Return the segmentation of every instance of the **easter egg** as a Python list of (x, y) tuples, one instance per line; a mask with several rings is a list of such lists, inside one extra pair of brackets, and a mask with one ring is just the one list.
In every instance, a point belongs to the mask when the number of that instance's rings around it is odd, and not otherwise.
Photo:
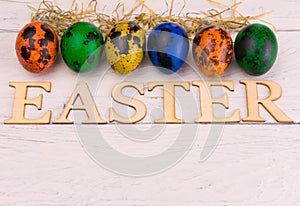
[(33, 22), (24, 26), (19, 33), (17, 37), (15, 46), (17, 57), (22, 66), (27, 70), (34, 73), (38, 73), (46, 71), (55, 61), (58, 51), (58, 40), (57, 36), (55, 32), (48, 24), (40, 22)]
[(70, 68), (74, 71), (79, 72), (87, 72), (91, 70), (96, 67), (100, 60), (102, 52), (102, 47), (104, 43), (103, 37), (99, 30), (93, 24), (86, 22), (78, 22), (69, 27), (64, 33), (61, 40), (61, 50), (62, 56), (65, 62), (68, 66)]
[(235, 55), (236, 60), (239, 66), (250, 75), (261, 75), (269, 71), (273, 65), (276, 59), (278, 50), (278, 44), (275, 36), (273, 32), (267, 26), (260, 24), (251, 24), (246, 27), (239, 32), (236, 38), (234, 47)]
[(168, 23), (163, 23), (155, 27), (150, 33), (148, 39), (148, 44), (147, 48), (150, 60), (158, 69), (166, 73), (172, 73), (178, 71), (183, 65), (188, 54), (189, 47), (189, 43), (188, 36), (186, 32), (183, 27), (175, 23), (171, 23), (167, 22)]
[(198, 68), (200, 68), (204, 75), (215, 78), (220, 77), (224, 74), (231, 62), (233, 55), (233, 43), (231, 37), (229, 33), (223, 29), (217, 26), (209, 26), (199, 31), (195, 36), (193, 43), (192, 51), (195, 62)]
[(145, 48), (146, 42), (145, 37), (145, 33), (140, 26), (133, 22), (123, 22), (115, 25), (113, 27), (108, 33), (106, 40), (105, 47), (105, 52), (107, 60), (111, 66), (114, 70), (121, 74), (126, 74), (131, 72), (136, 69), (143, 59), (144, 55)]

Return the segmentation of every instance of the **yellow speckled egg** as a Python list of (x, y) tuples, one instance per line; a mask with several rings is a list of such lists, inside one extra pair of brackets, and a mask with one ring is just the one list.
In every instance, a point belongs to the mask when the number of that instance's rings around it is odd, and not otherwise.
[(115, 25), (108, 33), (106, 39), (105, 48), (105, 52), (107, 60), (111, 66), (116, 71), (121, 74), (126, 74), (131, 72), (136, 69), (143, 59), (144, 55), (145, 48), (146, 42), (145, 37), (145, 33), (142, 28), (133, 22), (123, 22)]

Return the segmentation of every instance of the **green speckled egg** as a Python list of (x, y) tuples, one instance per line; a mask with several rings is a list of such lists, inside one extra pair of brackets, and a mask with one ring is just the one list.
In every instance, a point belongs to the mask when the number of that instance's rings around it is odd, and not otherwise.
[(251, 75), (261, 75), (269, 71), (273, 65), (276, 59), (278, 50), (278, 44), (274, 33), (267, 26), (260, 24), (251, 24), (243, 29), (239, 32), (236, 38), (234, 47), (235, 57), (237, 62), (242, 69)]
[(105, 48), (105, 52), (107, 60), (111, 66), (116, 71), (121, 74), (126, 74), (131, 72), (136, 69), (143, 59), (144, 55), (145, 47), (146, 43), (145, 36), (145, 32), (138, 25), (133, 22), (124, 22), (116, 24), (109, 32), (106, 39)]
[(93, 24), (86, 22), (79, 22), (74, 24), (65, 31), (61, 40), (61, 50), (62, 56), (66, 64), (73, 70), (77, 72), (85, 72), (89, 71), (95, 67), (99, 63), (101, 56), (101, 49), (104, 43), (103, 37), (99, 30)]

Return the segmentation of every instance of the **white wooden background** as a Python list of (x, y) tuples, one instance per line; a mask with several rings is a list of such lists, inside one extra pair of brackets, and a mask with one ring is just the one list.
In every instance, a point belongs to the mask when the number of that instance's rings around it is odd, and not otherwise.
[[(61, 58), (52, 70), (43, 74), (31, 74), (22, 69), (16, 58), (14, 47), (17, 32), (29, 21), (30, 13), (26, 5), (38, 6), (39, 0), (0, 0), (0, 63), (1, 67), (0, 86), (0, 205), (203, 205), (208, 206), (273, 205), (300, 205), (300, 162), (300, 103), (299, 85), (300, 71), (299, 67), (300, 45), (300, 2), (295, 0), (266, 0), (262, 1), (246, 0), (240, 10), (244, 15), (255, 15), (272, 10), (276, 12), (264, 18), (275, 25), (280, 46), (278, 59), (271, 71), (260, 77), (252, 77), (242, 72), (233, 61), (223, 79), (235, 81), (235, 93), (229, 93), (230, 105), (229, 113), (240, 107), (242, 117), (246, 117), (245, 91), (244, 86), (238, 83), (240, 79), (256, 79), (273, 80), (283, 87), (283, 96), (277, 103), (295, 123), (286, 125), (278, 124), (262, 109), (262, 115), (267, 119), (267, 123), (225, 125), (219, 142), (212, 154), (204, 161), (200, 161), (200, 155), (204, 148), (211, 125), (198, 125), (198, 134), (183, 159), (172, 167), (156, 174), (139, 177), (135, 177), (117, 174), (101, 167), (87, 154), (81, 144), (74, 125), (4, 125), (3, 121), (10, 117), (14, 93), (14, 89), (8, 86), (10, 81), (52, 81), (52, 91), (48, 94), (44, 92), (43, 111), (36, 111), (35, 108), (28, 107), (27, 117), (39, 116), (48, 109), (53, 111), (53, 120), (58, 117), (71, 94), (78, 80), (84, 79), (88, 84), (95, 81), (99, 83), (95, 97), (96, 103), (103, 118), (108, 120), (108, 108), (111, 104), (110, 92), (113, 84), (125, 80), (136, 80), (145, 84), (149, 81), (175, 79), (192, 80), (203, 79), (187, 65), (178, 75), (166, 76), (149, 67), (148, 59), (143, 63), (140, 69), (125, 77), (108, 70), (102, 79), (94, 79), (96, 71), (79, 76), (66, 67)], [(184, 127), (195, 126), (192, 122), (199, 112), (195, 107), (194, 116), (187, 115), (187, 125), (167, 125), (156, 142), (142, 144), (126, 140), (120, 132), (118, 125), (112, 124), (99, 126), (107, 141), (118, 151), (133, 156), (147, 156), (160, 153), (172, 145), (177, 134), (176, 132)], [(150, 112), (161, 105), (161, 93), (159, 89), (142, 97)], [(192, 0), (187, 2), (184, 12), (204, 10), (211, 8), (222, 9), (205, 1)], [(145, 120), (137, 125), (124, 126), (123, 130), (134, 128), (140, 131), (147, 130), (151, 121), (149, 115)], [(105, 12), (110, 12), (119, 1), (99, 1), (99, 9), (106, 5)], [(163, 0), (146, 2), (158, 12), (165, 11)], [(59, 4), (68, 9), (73, 1), (59, 0)], [(97, 69), (105, 71), (107, 64), (103, 60)], [(183, 2), (175, 2), (175, 13), (181, 8)], [(40, 90), (31, 90), (29, 96), (35, 96)], [(125, 1), (129, 9), (135, 1)], [(222, 2), (230, 4), (233, 2), (228, 0)], [(266, 91), (262, 90), (262, 95), (267, 95)], [(179, 97), (184, 94), (178, 91)], [(196, 96), (197, 90), (193, 89)]]

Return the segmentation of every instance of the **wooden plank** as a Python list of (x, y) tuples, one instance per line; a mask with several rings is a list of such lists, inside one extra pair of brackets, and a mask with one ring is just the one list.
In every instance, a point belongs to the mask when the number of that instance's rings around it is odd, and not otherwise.
[[(173, 167), (156, 175), (139, 178), (121, 176), (110, 172), (100, 167), (85, 153), (78, 140), (73, 126), (43, 126), (39, 127), (31, 126), (2, 126), (0, 134), (1, 173), (0, 202), (6, 205), (49, 205), (80, 205), (84, 204), (93, 205), (101, 204), (116, 205), (163, 205), (167, 204), (190, 205), (196, 204), (209, 205), (248, 205), (297, 205), (299, 198), (297, 192), (299, 165), (299, 128), (295, 126), (283, 126), (274, 128), (274, 125), (264, 126), (239, 126), (229, 125), (225, 127), (218, 145), (211, 156), (204, 162), (199, 161), (210, 125), (200, 127), (199, 133), (185, 157)], [(162, 136), (151, 146), (147, 145), (133, 146), (137, 143), (127, 141), (116, 133), (116, 125), (100, 126), (101, 131), (107, 134), (106, 139), (119, 151), (132, 155), (150, 154), (154, 155), (173, 144), (170, 136)], [(172, 125), (167, 128), (168, 134), (176, 134), (172, 131), (179, 129), (180, 125)]]

